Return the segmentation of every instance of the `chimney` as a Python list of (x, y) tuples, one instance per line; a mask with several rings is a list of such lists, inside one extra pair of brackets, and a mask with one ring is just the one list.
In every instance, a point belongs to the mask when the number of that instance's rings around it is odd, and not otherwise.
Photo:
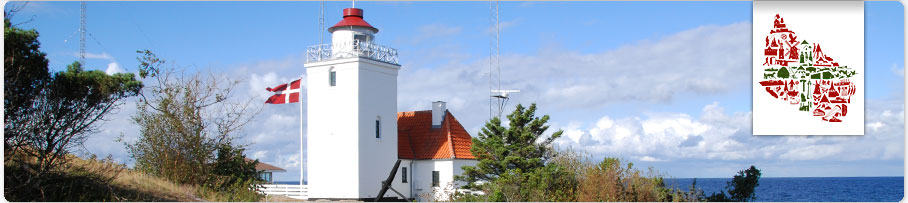
[(442, 101), (437, 101), (432, 103), (432, 128), (440, 128), (441, 126), (446, 113), (446, 103)]

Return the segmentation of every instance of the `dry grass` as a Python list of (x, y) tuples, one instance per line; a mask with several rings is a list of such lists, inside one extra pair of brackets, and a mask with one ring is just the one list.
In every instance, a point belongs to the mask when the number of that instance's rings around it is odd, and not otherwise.
[(153, 200), (191, 202), (206, 201), (195, 196), (197, 190), (194, 186), (181, 185), (137, 171), (127, 169), (124, 165), (118, 164), (106, 159), (100, 160), (92, 158), (88, 159), (82, 159), (71, 155), (69, 165), (78, 167), (69, 167), (72, 168), (79, 168), (96, 173), (100, 173), (106, 176), (114, 176), (110, 183), (111, 187), (117, 188), (132, 193), (131, 197), (124, 197), (122, 201), (146, 201)]
[[(94, 157), (85, 159), (72, 155), (65, 156), (67, 162), (53, 172), (54, 176), (42, 178), (42, 184), (26, 187), (17, 187), (21, 190), (4, 190), (5, 198), (20, 201), (104, 201), (129, 202), (133, 201), (148, 202), (166, 201), (171, 202), (192, 202), (225, 201), (235, 198), (235, 193), (228, 191), (217, 192), (203, 189), (198, 186), (190, 185), (182, 185), (138, 171), (128, 169), (125, 165), (116, 163), (109, 158), (101, 159)], [(34, 172), (20, 168), (23, 164), (5, 163), (7, 178), (14, 177), (34, 177)], [(256, 201), (287, 202), (297, 202), (302, 201), (283, 196), (270, 196)], [(8, 188), (26, 180), (22, 178), (6, 181), (4, 186)], [(34, 193), (50, 194), (35, 198)]]
[(127, 171), (120, 174), (112, 183), (113, 185), (117, 185), (124, 188), (128, 188), (143, 192), (149, 193), (155, 196), (178, 201), (206, 201), (198, 198), (194, 195), (196, 190), (194, 187), (181, 185), (155, 177), (150, 176), (144, 173), (132, 171)]

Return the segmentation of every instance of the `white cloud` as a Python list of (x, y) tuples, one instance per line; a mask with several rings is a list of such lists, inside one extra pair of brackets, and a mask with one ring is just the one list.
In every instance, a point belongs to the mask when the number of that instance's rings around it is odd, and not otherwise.
[(277, 78), (277, 74), (274, 72), (268, 72), (260, 76), (259, 74), (253, 73), (250, 75), (249, 84), (249, 90), (248, 92), (252, 94), (255, 98), (264, 99), (268, 97), (274, 93), (266, 91), (267, 88), (272, 87), (288, 82), (285, 78), (283, 83)]
[(882, 127), (886, 125), (881, 122), (878, 121), (876, 122), (866, 124), (867, 126), (868, 127), (874, 131), (877, 131)]
[(792, 160), (812, 160), (832, 158), (843, 151), (843, 146), (839, 145), (810, 145), (806, 146), (801, 146), (792, 149), (778, 156), (783, 159)]
[(105, 72), (109, 75), (113, 75), (113, 74), (126, 72), (125, 70), (121, 68), (119, 64), (115, 62), (110, 62), (112, 63), (109, 63), (107, 68)]
[(89, 136), (84, 143), (85, 147), (83, 152), (96, 155), (99, 157), (105, 157), (109, 155), (117, 162), (121, 163), (133, 164), (128, 155), (124, 143), (116, 142), (123, 134), (123, 139), (128, 142), (134, 142), (137, 138), (139, 131), (138, 127), (134, 125), (131, 118), (136, 112), (135, 98), (125, 99), (119, 107), (120, 108), (105, 116), (105, 120), (94, 124), (100, 128), (98, 132)]
[[(737, 130), (702, 120), (698, 120), (686, 114), (672, 113), (646, 113), (647, 117), (613, 118), (604, 115), (592, 128), (581, 130), (593, 138), (588, 142), (580, 142), (561, 139), (557, 144), (564, 146), (572, 146), (589, 151), (595, 155), (611, 155), (628, 156), (632, 158), (647, 161), (659, 161), (683, 158), (703, 158), (727, 160), (746, 158), (739, 153), (728, 153), (736, 148), (742, 147), (742, 143), (729, 139)], [(715, 103), (706, 107), (703, 111), (710, 111), (715, 109)], [(579, 133), (576, 128), (573, 133)]]
[[(280, 167), (288, 171), (274, 174), (274, 180), (283, 181), (299, 180), (300, 172), (300, 147), (301, 141), (305, 141), (305, 136), (300, 141), (300, 104), (296, 103), (288, 104), (264, 104), (265, 100), (274, 93), (264, 90), (268, 87), (272, 87), (298, 79), (301, 74), (306, 73), (302, 65), (305, 63), (305, 54), (295, 54), (286, 57), (240, 65), (233, 67), (229, 73), (248, 82), (241, 84), (249, 88), (237, 88), (242, 90), (236, 95), (247, 95), (256, 102), (260, 102), (262, 110), (255, 119), (246, 126), (246, 134), (243, 139), (248, 145), (249, 152), (266, 151), (260, 161)], [(302, 126), (305, 127), (305, 109), (303, 109)], [(306, 97), (303, 93), (302, 103), (305, 108)], [(301, 88), (304, 93), (307, 89), (304, 82)], [(305, 74), (302, 81), (306, 81)]]
[[(498, 29), (503, 32), (506, 29), (517, 25), (518, 24), (518, 20), (514, 20), (512, 21), (501, 21), (500, 20)], [(495, 27), (491, 25), (486, 29), (486, 33), (491, 33), (495, 31)]]
[(893, 64), (890, 70), (894, 73), (892, 74), (894, 74), (903, 78), (905, 77), (904, 68), (897, 68), (899, 67), (895, 64)]
[(648, 156), (643, 156), (638, 158), (640, 161), (651, 162), (662, 162), (666, 160), (664, 160)]
[[(99, 59), (114, 60), (113, 56), (112, 56), (105, 52), (106, 53), (85, 53), (85, 58), (90, 59)], [(75, 53), (74, 52), (75, 56), (79, 57), (80, 56), (79, 53)]]
[(462, 27), (440, 24), (428, 24), (428, 25), (419, 26), (417, 35), (411, 39), (411, 43), (417, 44), (429, 39), (433, 43), (440, 40), (440, 38), (450, 37), (458, 34), (462, 31)]
[[(557, 140), (556, 144), (585, 150), (596, 156), (616, 156), (644, 161), (710, 160), (715, 161), (731, 160), (748, 161), (779, 161), (793, 163), (797, 161), (843, 161), (866, 160), (903, 160), (904, 106), (883, 104), (896, 104), (901, 100), (887, 101), (872, 100), (868, 102), (867, 118), (867, 134), (863, 136), (752, 136), (751, 131), (751, 113), (739, 113), (727, 114), (717, 102), (704, 106), (700, 119), (694, 119), (687, 114), (671, 113), (645, 113), (646, 117), (613, 118), (604, 116), (587, 129), (575, 128), (580, 125), (576, 120), (567, 128), (567, 138)], [(592, 136), (592, 140), (583, 140), (582, 136)], [(897, 110), (901, 113), (890, 113)]]
[[(514, 104), (535, 102), (548, 111), (556, 112), (580, 108), (595, 109), (611, 104), (630, 102), (638, 102), (659, 104), (671, 102), (676, 95), (717, 95), (748, 87), (750, 68), (750, 23), (737, 23), (723, 26), (704, 26), (685, 31), (659, 39), (642, 41), (615, 49), (591, 53), (581, 53), (552, 46), (542, 48), (532, 54), (503, 54), (501, 58), (501, 87), (508, 89), (519, 89), (523, 91), (512, 98), (505, 112), (511, 111)], [(456, 48), (439, 51), (427, 51), (411, 56), (415, 61), (402, 60), (403, 64), (399, 77), (399, 107), (400, 111), (428, 109), (429, 102), (439, 100), (447, 101), (460, 100), (467, 106), (449, 106), (469, 130), (478, 126), (489, 116), (480, 112), (488, 112), (489, 63), (487, 56), (475, 56), (465, 55), (457, 57), (434, 54), (455, 52)]]
[(255, 159), (263, 159), (267, 156), (265, 155), (269, 152), (267, 150), (263, 150), (261, 151), (257, 151), (252, 154), (250, 158)]

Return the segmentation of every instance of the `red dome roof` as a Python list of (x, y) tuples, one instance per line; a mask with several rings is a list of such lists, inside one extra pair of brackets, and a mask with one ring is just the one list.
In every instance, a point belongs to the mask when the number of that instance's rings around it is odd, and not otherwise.
[(347, 26), (352, 26), (363, 27), (371, 30), (375, 33), (377, 33), (378, 29), (370, 25), (370, 24), (363, 20), (363, 10), (356, 8), (347, 8), (343, 10), (343, 19), (335, 25), (328, 29), (329, 32), (333, 32), (337, 28)]

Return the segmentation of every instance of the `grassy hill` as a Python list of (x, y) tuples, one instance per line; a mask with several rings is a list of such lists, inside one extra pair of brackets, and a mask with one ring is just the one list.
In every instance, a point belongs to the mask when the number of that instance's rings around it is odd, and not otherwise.
[[(9, 201), (183, 201), (188, 202), (208, 200), (199, 197), (200, 190), (193, 186), (181, 185), (137, 171), (131, 170), (124, 165), (115, 163), (108, 159), (98, 159), (94, 158), (84, 159), (72, 155), (68, 156), (69, 162), (56, 172), (48, 174), (39, 179), (34, 177), (34, 173), (26, 168), (10, 163), (5, 163), (5, 185), (4, 198)], [(208, 198), (217, 199), (216, 195)]]

